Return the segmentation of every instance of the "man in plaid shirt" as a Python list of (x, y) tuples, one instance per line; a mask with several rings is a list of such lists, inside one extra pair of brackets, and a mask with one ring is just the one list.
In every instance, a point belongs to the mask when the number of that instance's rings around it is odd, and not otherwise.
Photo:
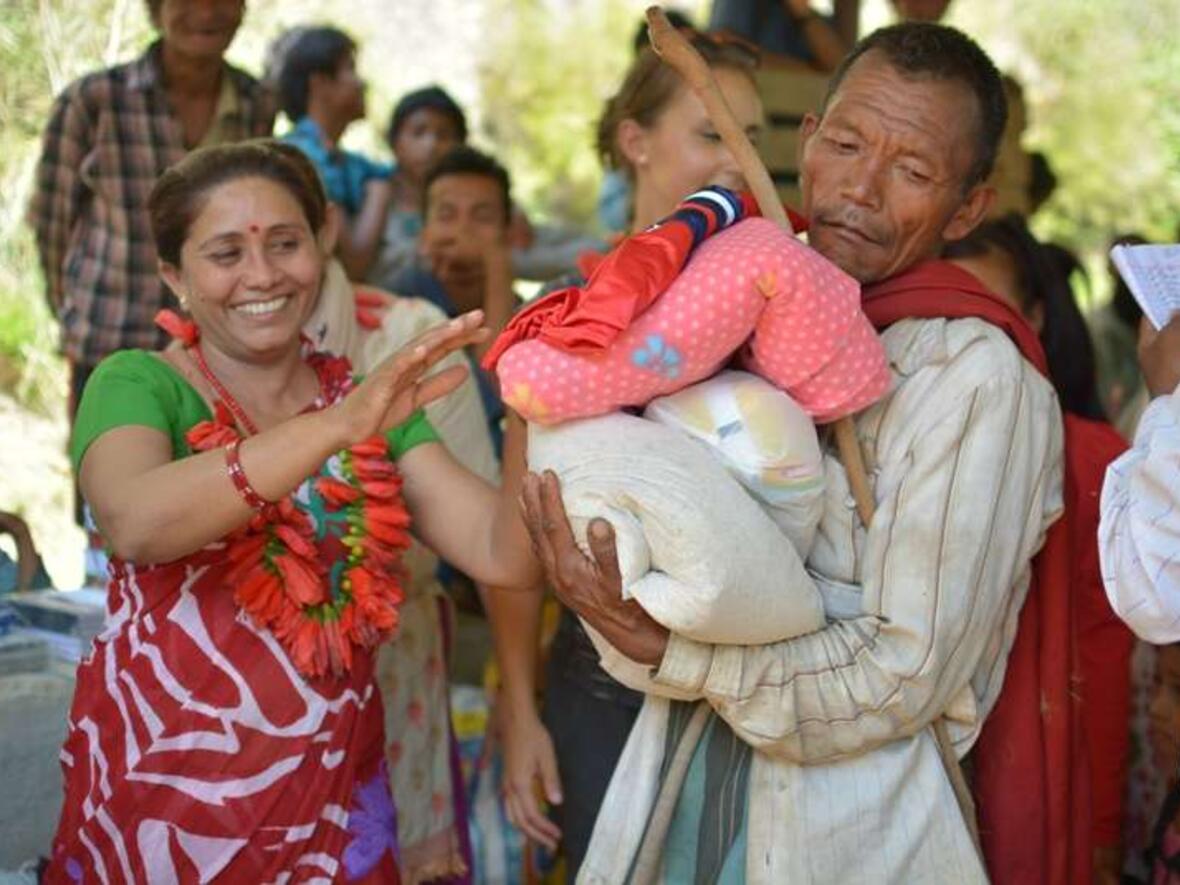
[(166, 291), (158, 275), (147, 210), (147, 199), (157, 176), (191, 149), (271, 134), (275, 109), (270, 95), (255, 79), (225, 63), (223, 57), (242, 19), (245, 0), (147, 0), (149, 13), (161, 37), (137, 60), (86, 75), (66, 88), (56, 100), (45, 133), (29, 215), (36, 237), (49, 300), (62, 325), (62, 348), (72, 368), (71, 412), (76, 405), (87, 376), (104, 356), (123, 347), (160, 348), (167, 338), (152, 323), (156, 312), (167, 304)]

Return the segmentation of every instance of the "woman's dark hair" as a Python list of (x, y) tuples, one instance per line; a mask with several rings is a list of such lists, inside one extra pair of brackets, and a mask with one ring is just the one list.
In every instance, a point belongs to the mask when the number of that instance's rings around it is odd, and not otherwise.
[(406, 94), (397, 103), (392, 112), (387, 130), (387, 142), (391, 147), (400, 129), (412, 114), (423, 109), (430, 109), (450, 117), (455, 125), (459, 143), (466, 142), (468, 134), (466, 117), (461, 107), (445, 90), (438, 86), (432, 85)]
[[(624, 120), (632, 119), (645, 128), (653, 125), (659, 115), (685, 84), (677, 72), (661, 60), (651, 47), (641, 50), (630, 67), (617, 93), (606, 102), (597, 126), (595, 147), (606, 168), (621, 169), (629, 176), (634, 172), (617, 144), (618, 127)], [(725, 41), (699, 33), (692, 36), (691, 41), (710, 68), (726, 68), (744, 72), (752, 82), (759, 60), (758, 53), (742, 43)]]
[(434, 166), (426, 174), (423, 191), (423, 215), (427, 214), (431, 186), (441, 178), (452, 175), (477, 175), (491, 179), (499, 185), (503, 195), (504, 223), (508, 224), (512, 215), (511, 186), (509, 173), (499, 162), (489, 155), (466, 145), (459, 145), (444, 154)]
[(259, 139), (195, 150), (171, 167), (158, 179), (149, 196), (148, 207), (152, 233), (159, 259), (179, 267), (182, 248), (193, 222), (202, 210), (209, 192), (220, 185), (243, 178), (262, 178), (274, 182), (287, 190), (299, 204), (312, 231), (318, 233), (325, 222), (327, 201), (315, 167), (298, 148), (272, 139)]
[(277, 65), (277, 71), (274, 75), (281, 110), (294, 122), (307, 115), (311, 77), (316, 74), (334, 77), (343, 61), (356, 51), (356, 43), (346, 34), (332, 26), (298, 28), (293, 37), (281, 36), (276, 42), (273, 63)]
[(1106, 420), (1097, 394), (1094, 349), (1087, 324), (1073, 297), (1069, 276), (1032, 235), (1021, 217), (1012, 213), (1002, 218), (984, 223), (967, 238), (950, 244), (945, 251), (945, 258), (978, 257), (997, 250), (1009, 256), (1015, 268), (1019, 291), (1011, 294), (1020, 300), (1022, 312), (1027, 316), (1039, 305), (1043, 316), (1043, 325), (1039, 336), (1046, 355), (1051, 380), (1064, 410), (1092, 420)]

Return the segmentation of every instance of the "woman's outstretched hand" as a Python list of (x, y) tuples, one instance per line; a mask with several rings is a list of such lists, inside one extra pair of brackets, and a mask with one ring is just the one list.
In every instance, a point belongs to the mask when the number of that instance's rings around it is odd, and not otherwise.
[(475, 310), (428, 330), (382, 362), (337, 406), (346, 445), (352, 445), (386, 431), (405, 421), (416, 410), (452, 392), (461, 385), (468, 372), (464, 366), (455, 366), (428, 376), (429, 369), (450, 353), (486, 340), (490, 333), (483, 325), (483, 311)]

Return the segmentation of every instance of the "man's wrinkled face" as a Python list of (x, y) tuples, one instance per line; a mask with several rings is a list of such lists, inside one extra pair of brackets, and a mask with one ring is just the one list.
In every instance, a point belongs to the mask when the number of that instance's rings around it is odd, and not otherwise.
[(944, 243), (964, 237), (981, 220), (994, 194), (982, 185), (964, 187), (975, 156), (975, 137), (978, 115), (975, 98), (963, 84), (926, 78), (912, 79), (899, 72), (872, 49), (853, 64), (821, 118), (808, 115), (803, 124), (800, 170), (803, 208), (810, 221), (810, 245), (864, 284), (887, 278), (939, 253)]

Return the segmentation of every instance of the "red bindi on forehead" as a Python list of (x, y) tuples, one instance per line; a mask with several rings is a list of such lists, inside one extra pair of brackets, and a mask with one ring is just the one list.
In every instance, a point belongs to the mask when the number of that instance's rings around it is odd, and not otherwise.
[(255, 233), (259, 232), (260, 228), (259, 224), (251, 223), (249, 226), (249, 230), (251, 233)]

